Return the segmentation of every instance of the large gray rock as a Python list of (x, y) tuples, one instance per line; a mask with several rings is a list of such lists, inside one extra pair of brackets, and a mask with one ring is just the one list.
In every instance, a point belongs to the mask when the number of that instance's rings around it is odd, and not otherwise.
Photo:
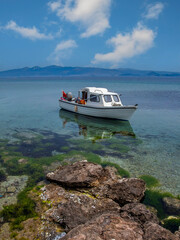
[(156, 215), (149, 210), (148, 210), (144, 204), (138, 203), (131, 203), (124, 205), (121, 209), (121, 214), (120, 212), (121, 217), (125, 219), (129, 219), (137, 222), (142, 225), (146, 223), (146, 222), (150, 222), (159, 223), (159, 221)]
[(46, 200), (52, 202), (53, 207), (47, 211), (45, 215), (47, 219), (53, 220), (55, 222), (59, 223), (68, 231), (81, 224), (84, 224), (92, 218), (103, 213), (114, 212), (118, 213), (120, 211), (120, 207), (117, 203), (110, 199), (97, 199), (93, 197), (88, 194), (83, 194), (76, 191), (70, 192), (63, 190), (60, 186), (56, 187), (56, 186), (52, 184), (48, 186), (47, 185), (46, 189), (41, 197)]
[(143, 232), (139, 225), (135, 222), (129, 221), (123, 219), (119, 216), (115, 214), (110, 213), (108, 214), (104, 214), (100, 216), (95, 218), (83, 225), (81, 225), (75, 228), (69, 232), (66, 236), (61, 239), (63, 240), (143, 240)]
[(173, 198), (169, 197), (165, 197), (164, 199), (163, 197), (163, 201), (166, 212), (173, 215), (180, 215), (180, 200), (178, 199)]
[(145, 232), (144, 236), (144, 240), (179, 240), (179, 237), (172, 233), (168, 230), (162, 227), (155, 223), (149, 222), (145, 224), (144, 231)]
[(85, 161), (81, 161), (70, 165), (60, 167), (56, 170), (47, 174), (47, 178), (49, 181), (58, 183), (60, 185), (71, 188), (75, 187), (76, 188), (82, 188), (86, 187), (91, 188), (90, 190), (91, 194), (97, 197), (102, 198), (109, 198), (117, 202), (122, 206), (128, 203), (139, 202), (144, 195), (145, 189), (145, 183), (142, 179), (132, 178), (127, 179), (127, 178), (120, 179), (116, 174), (115, 169), (111, 168), (103, 168), (99, 165)]
[(93, 194), (99, 197), (102, 197), (109, 198), (117, 202), (122, 206), (128, 203), (132, 203), (141, 202), (139, 201), (143, 198), (145, 190), (145, 183), (143, 180), (135, 178), (124, 178), (116, 180), (111, 181), (111, 180), (105, 182), (99, 186), (96, 187), (90, 190), (92, 193)]
[(86, 161), (82, 161), (80, 162), (76, 162), (73, 164), (59, 167), (58, 169), (53, 172), (48, 173), (46, 176), (47, 179), (52, 182), (55, 182), (63, 186), (70, 187), (70, 188), (75, 187), (91, 187), (99, 184), (99, 182), (103, 180), (106, 174), (106, 170), (101, 167), (103, 166), (92, 163)]

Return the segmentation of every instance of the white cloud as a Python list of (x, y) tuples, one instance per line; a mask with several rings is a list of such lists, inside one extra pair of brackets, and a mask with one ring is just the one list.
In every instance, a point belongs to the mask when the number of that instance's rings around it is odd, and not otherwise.
[(72, 49), (77, 47), (77, 45), (75, 41), (70, 39), (70, 40), (60, 42), (56, 47), (52, 54), (48, 57), (48, 61), (49, 59), (50, 61), (55, 63), (58, 64), (62, 58), (64, 58), (68, 57), (71, 53), (71, 51)]
[(59, 1), (49, 2), (48, 5), (50, 7), (51, 11), (56, 12), (56, 13), (60, 18), (64, 19), (73, 23), (80, 23), (83, 28), (85, 28), (85, 32), (81, 33), (81, 37), (88, 37), (102, 33), (108, 28), (110, 27), (109, 22), (109, 14), (111, 2), (113, 0), (68, 0), (64, 1), (58, 0)]
[(61, 4), (60, 1), (56, 1), (58, 2), (49, 2), (48, 4), (51, 10), (54, 11), (56, 11), (59, 7), (60, 9)]
[(107, 41), (107, 43), (113, 46), (114, 47), (114, 51), (104, 54), (97, 53), (94, 58), (93, 63), (107, 62), (113, 65), (114, 66), (118, 66), (118, 62), (119, 63), (125, 59), (131, 58), (137, 55), (141, 54), (145, 52), (153, 46), (154, 39), (156, 34), (151, 30), (140, 24), (139, 23), (137, 27), (133, 29), (132, 33), (120, 34), (118, 34)]
[(17, 25), (16, 22), (12, 21), (9, 21), (5, 27), (4, 28), (4, 29), (9, 30), (11, 30), (15, 32), (20, 34), (23, 37), (28, 38), (32, 40), (50, 39), (54, 38), (53, 37), (52, 35), (45, 35), (44, 33), (40, 33), (36, 27), (34, 25), (32, 28), (28, 28), (20, 26)]
[(158, 19), (159, 15), (162, 11), (164, 7), (164, 4), (160, 2), (159, 2), (155, 4), (151, 4), (147, 6), (147, 11), (145, 15), (143, 16), (147, 19)]
[(56, 46), (55, 51), (56, 53), (63, 50), (71, 48), (73, 48), (77, 47), (77, 45), (75, 41), (73, 40), (66, 40), (68, 41), (64, 41), (60, 43)]

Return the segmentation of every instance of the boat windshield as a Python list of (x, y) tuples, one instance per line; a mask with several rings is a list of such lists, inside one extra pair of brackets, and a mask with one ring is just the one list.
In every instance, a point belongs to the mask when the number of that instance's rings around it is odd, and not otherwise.
[(119, 102), (119, 99), (117, 95), (111, 95), (113, 96), (113, 100), (116, 102)]
[(100, 102), (100, 99), (99, 95), (95, 95), (91, 94), (90, 97), (90, 101), (93, 102)]
[(112, 100), (111, 95), (104, 95), (104, 98), (105, 102), (112, 102)]

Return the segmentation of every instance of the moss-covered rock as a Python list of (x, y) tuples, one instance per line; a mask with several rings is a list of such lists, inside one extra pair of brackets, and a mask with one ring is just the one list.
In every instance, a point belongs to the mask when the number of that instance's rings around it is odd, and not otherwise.
[(168, 197), (166, 197), (162, 199), (164, 205), (164, 209), (165, 208), (167, 213), (171, 215), (173, 215), (180, 216), (180, 200), (176, 198)]
[(169, 216), (168, 218), (164, 219), (163, 219), (162, 223), (163, 227), (169, 230), (174, 233), (176, 230), (177, 232), (180, 226), (180, 217)]
[(173, 197), (173, 195), (167, 192), (164, 192), (166, 193), (156, 190), (147, 189), (145, 192), (145, 196), (143, 200), (143, 203), (146, 205), (151, 206), (157, 209), (157, 213), (159, 218), (162, 219), (166, 217), (167, 215), (164, 208), (162, 200), (165, 197)]

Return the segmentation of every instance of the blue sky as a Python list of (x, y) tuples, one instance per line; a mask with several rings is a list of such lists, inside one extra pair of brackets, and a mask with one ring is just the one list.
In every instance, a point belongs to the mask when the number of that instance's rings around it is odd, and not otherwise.
[(45, 66), (54, 64), (64, 66), (82, 66), (116, 68), (126, 68), (173, 71), (180, 71), (180, 0), (174, 0), (157, 1), (149, 0), (54, 0), (50, 1), (42, 0), (0, 0), (0, 70), (30, 66)]

